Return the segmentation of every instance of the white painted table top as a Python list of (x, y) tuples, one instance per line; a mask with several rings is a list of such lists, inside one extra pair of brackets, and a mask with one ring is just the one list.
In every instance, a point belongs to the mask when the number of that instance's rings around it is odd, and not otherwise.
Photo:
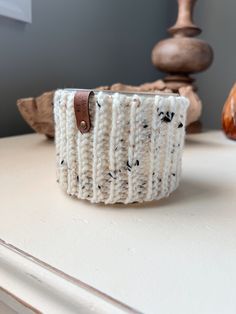
[[(0, 238), (9, 243), (73, 277), (82, 281), (144, 313), (154, 313), (165, 314), (176, 313), (187, 314), (236, 313), (236, 307), (236, 143), (225, 138), (221, 132), (209, 132), (201, 134), (188, 136), (183, 159), (183, 170), (180, 188), (167, 199), (150, 203), (127, 205), (92, 205), (88, 202), (72, 199), (60, 190), (55, 178), (55, 155), (53, 142), (36, 134), (0, 139)], [(0, 281), (0, 286), (10, 289), (4, 276)], [(24, 290), (21, 296), (24, 300)]]

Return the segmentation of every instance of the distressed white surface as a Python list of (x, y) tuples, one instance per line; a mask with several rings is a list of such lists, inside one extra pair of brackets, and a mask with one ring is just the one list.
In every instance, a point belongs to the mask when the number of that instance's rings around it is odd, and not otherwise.
[(0, 198), (1, 202), (0, 215), (0, 237), (46, 262), (145, 313), (179, 313), (183, 314), (236, 313), (235, 291), (236, 285), (236, 143), (228, 140), (219, 132), (210, 132), (203, 134), (189, 136), (183, 158), (183, 174), (180, 188), (167, 199), (141, 205), (117, 205), (113, 206), (91, 205), (87, 202), (71, 199), (60, 190), (55, 181), (55, 157), (53, 143), (38, 135), (30, 135), (0, 140)]
[[(27, 307), (27, 304), (23, 303), (12, 294), (9, 294), (8, 291), (3, 291), (5, 290), (0, 289), (0, 313), (3, 314), (22, 314), (20, 313), (27, 314), (33, 314), (37, 313), (35, 310), (34, 312), (32, 308)], [(7, 282), (6, 279), (4, 281), (3, 268), (3, 260), (1, 255), (0, 261), (1, 259), (0, 268), (1, 284), (8, 285), (10, 284), (9, 276), (7, 273)], [(22, 286), (24, 286), (24, 282), (21, 277), (22, 283), (21, 288), (22, 289), (20, 294), (22, 294), (23, 291), (25, 297), (25, 290)], [(14, 280), (14, 285), (17, 286), (17, 281), (18, 280)], [(13, 278), (17, 279), (17, 277)]]
[(67, 277), (56, 270), (45, 265), (40, 261), (36, 260), (0, 241), (0, 273), (1, 283), (4, 287), (4, 290), (0, 289), (0, 301), (2, 301), (18, 313), (30, 314), (38, 312), (42, 313), (59, 314), (75, 314), (79, 313), (94, 314), (130, 314), (135, 314), (134, 312), (102, 295), (81, 283)]
[(32, 19), (31, 4), (31, 0), (0, 0), (0, 15), (8, 17), (25, 22), (31, 23)]
[(8, 306), (5, 304), (1, 302), (0, 303), (0, 313), (7, 314), (18, 314)]

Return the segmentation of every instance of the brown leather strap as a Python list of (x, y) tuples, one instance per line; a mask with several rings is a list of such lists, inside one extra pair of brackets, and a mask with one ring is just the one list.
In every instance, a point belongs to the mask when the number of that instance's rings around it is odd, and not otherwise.
[(94, 95), (93, 91), (87, 90), (82, 90), (77, 92), (76, 93), (74, 99), (74, 109), (76, 118), (77, 126), (81, 133), (88, 133), (91, 127), (91, 123), (89, 113), (89, 96)]

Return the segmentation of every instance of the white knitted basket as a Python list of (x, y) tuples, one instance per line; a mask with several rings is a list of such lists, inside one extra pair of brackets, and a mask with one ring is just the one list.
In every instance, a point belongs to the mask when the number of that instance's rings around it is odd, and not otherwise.
[(186, 113), (188, 106), (188, 100), (175, 94), (168, 95), (153, 93), (144, 94), (140, 93), (135, 94), (103, 91), (98, 91), (89, 98), (89, 112), (91, 123), (90, 132), (82, 134), (77, 127), (74, 109), (74, 97), (77, 90), (59, 90), (55, 93), (54, 104), (58, 181), (61, 186), (68, 194), (76, 196), (81, 199), (87, 199), (95, 203), (99, 202), (112, 203), (127, 203), (149, 201), (166, 197), (177, 188), (180, 180), (182, 152), (184, 142)]

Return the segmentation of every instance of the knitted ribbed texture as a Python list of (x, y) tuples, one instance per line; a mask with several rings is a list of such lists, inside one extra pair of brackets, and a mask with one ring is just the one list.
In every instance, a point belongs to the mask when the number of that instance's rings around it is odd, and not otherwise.
[(166, 197), (178, 186), (180, 177), (182, 153), (185, 133), (185, 122), (188, 100), (180, 96), (166, 96), (150, 94), (143, 95), (135, 94), (109, 93), (101, 91), (90, 97), (90, 102), (89, 106), (91, 122), (90, 132), (82, 134), (77, 128), (74, 110), (74, 100), (75, 90), (59, 90), (55, 93), (54, 104), (55, 128), (57, 159), (57, 173), (58, 181), (62, 187), (68, 194), (76, 196), (81, 199), (87, 199), (95, 203), (99, 202), (112, 203), (125, 203), (149, 201)]

